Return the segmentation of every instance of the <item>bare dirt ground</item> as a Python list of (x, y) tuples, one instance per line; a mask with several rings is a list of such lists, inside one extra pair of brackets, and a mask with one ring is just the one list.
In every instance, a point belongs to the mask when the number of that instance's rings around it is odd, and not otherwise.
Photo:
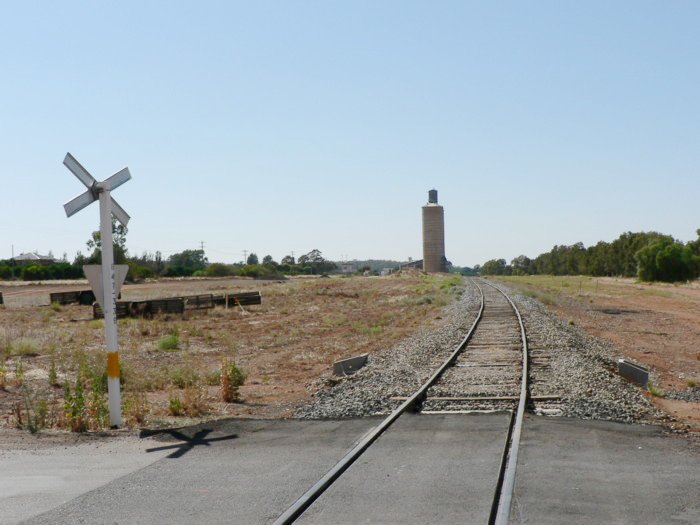
[[(621, 356), (650, 367), (653, 385), (667, 391), (692, 391), (700, 387), (700, 284), (643, 284), (631, 279), (607, 278), (530, 276), (508, 278), (504, 280), (543, 301), (551, 311), (566, 321), (573, 322), (589, 334), (610, 341), (620, 352)], [(700, 431), (700, 403), (696, 401), (684, 401), (652, 397), (655, 405), (688, 424), (696, 431)]]
[[(428, 276), (413, 272), (388, 277), (300, 278), (281, 282), (225, 279), (171, 280), (124, 286), (122, 294), (124, 300), (224, 292), (260, 290), (263, 298), (263, 305), (214, 309), (146, 319), (119, 320), (120, 354), (122, 367), (125, 422), (132, 428), (183, 425), (207, 419), (233, 416), (263, 418), (289, 417), (319, 387), (318, 378), (332, 381), (330, 370), (334, 361), (362, 353), (384, 350), (423, 326), (441, 322), (440, 310), (453, 300), (461, 278), (453, 276)], [(74, 385), (78, 375), (83, 379), (90, 430), (98, 430), (106, 425), (98, 417), (104, 407), (87, 392), (100, 379), (105, 367), (103, 321), (93, 320), (90, 306), (49, 306), (48, 293), (86, 288), (85, 283), (75, 282), (62, 286), (54, 283), (19, 286), (0, 286), (6, 305), (0, 308), (0, 385), (0, 426), (5, 428), (4, 436), (16, 441), (20, 435), (9, 430), (18, 426), (18, 419), (44, 412), (42, 424), (48, 428), (65, 428), (63, 384)], [(240, 391), (240, 402), (226, 403), (221, 400), (220, 381), (223, 360), (234, 361), (249, 374)], [(163, 349), (162, 340), (174, 337), (177, 347)], [(52, 366), (56, 371), (54, 385), (50, 384)], [(175, 417), (173, 403), (181, 408)]]

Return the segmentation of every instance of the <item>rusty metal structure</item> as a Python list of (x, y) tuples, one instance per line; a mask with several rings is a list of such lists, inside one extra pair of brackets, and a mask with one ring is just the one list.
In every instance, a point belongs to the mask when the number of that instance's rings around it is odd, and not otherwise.
[(438, 191), (434, 189), (429, 191), (429, 201), (422, 209), (423, 256), (423, 270), (426, 272), (447, 272), (447, 260), (445, 256), (444, 221), (444, 210), (442, 206), (438, 204)]

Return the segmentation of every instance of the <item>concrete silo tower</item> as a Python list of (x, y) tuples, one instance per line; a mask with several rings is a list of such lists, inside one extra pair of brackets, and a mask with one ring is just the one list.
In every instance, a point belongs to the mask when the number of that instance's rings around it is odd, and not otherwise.
[(447, 272), (447, 260), (445, 256), (444, 227), (444, 210), (442, 206), (438, 204), (437, 190), (434, 189), (429, 191), (429, 201), (422, 209), (423, 249), (423, 270), (427, 272)]

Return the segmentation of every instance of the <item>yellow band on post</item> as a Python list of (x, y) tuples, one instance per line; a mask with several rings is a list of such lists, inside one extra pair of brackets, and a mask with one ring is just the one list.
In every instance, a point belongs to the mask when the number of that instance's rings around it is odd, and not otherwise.
[(108, 377), (115, 378), (120, 378), (119, 356), (118, 352), (111, 352), (107, 354), (107, 369)]

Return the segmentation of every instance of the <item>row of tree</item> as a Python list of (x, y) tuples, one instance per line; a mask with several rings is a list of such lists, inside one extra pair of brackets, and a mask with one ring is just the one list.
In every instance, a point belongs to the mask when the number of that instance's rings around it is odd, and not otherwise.
[(554, 246), (551, 250), (532, 259), (524, 255), (520, 255), (507, 264), (505, 259), (495, 259), (487, 261), (480, 269), (481, 275), (579, 275), (636, 277), (643, 281), (664, 281), (671, 282), (691, 280), (700, 276), (700, 229), (697, 229), (698, 239), (684, 244), (670, 236), (655, 232), (625, 233), (611, 243), (601, 241), (587, 248), (580, 242), (569, 246)]
[[(127, 280), (139, 280), (152, 277), (208, 276), (212, 277), (233, 276), (241, 276), (261, 278), (272, 278), (284, 275), (313, 274), (322, 274), (332, 272), (338, 268), (334, 262), (325, 259), (317, 248), (295, 259), (292, 255), (287, 255), (278, 263), (269, 255), (264, 256), (261, 262), (255, 253), (251, 253), (244, 263), (234, 264), (210, 263), (202, 250), (185, 250), (163, 259), (161, 252), (145, 253), (140, 256), (129, 256), (126, 244), (127, 228), (119, 224), (113, 223), (113, 239), (115, 264), (127, 264), (129, 268)], [(84, 277), (82, 266), (86, 264), (101, 264), (101, 240), (99, 232), (94, 232), (86, 244), (91, 253), (87, 256), (78, 251), (72, 263), (68, 262), (65, 255), (63, 260), (51, 264), (41, 263), (34, 263), (19, 265), (12, 260), (0, 261), (0, 279), (44, 280), (59, 279), (75, 279)]]

